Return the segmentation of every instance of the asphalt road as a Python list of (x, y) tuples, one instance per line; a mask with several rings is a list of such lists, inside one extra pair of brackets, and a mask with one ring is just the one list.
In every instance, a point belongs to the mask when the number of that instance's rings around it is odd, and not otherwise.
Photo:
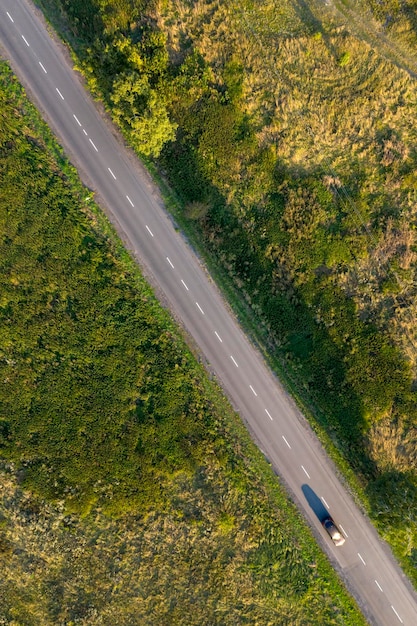
[[(225, 305), (218, 291), (190, 249), (175, 229), (140, 171), (109, 126), (103, 120), (58, 45), (52, 41), (41, 19), (27, 0), (0, 0), (0, 40), (6, 57), (55, 132), (83, 177), (99, 194), (105, 208), (116, 220), (123, 238), (127, 240), (169, 306), (180, 320), (220, 380), (234, 407), (239, 411), (259, 445), (284, 481), (332, 561), (358, 602), (370, 624), (393, 626), (417, 624), (417, 597), (386, 546), (357, 507), (337, 477), (332, 464), (293, 403), (264, 363), (263, 359), (247, 340)], [(319, 519), (327, 509), (345, 532), (346, 542), (342, 547), (334, 547), (322, 528)]]

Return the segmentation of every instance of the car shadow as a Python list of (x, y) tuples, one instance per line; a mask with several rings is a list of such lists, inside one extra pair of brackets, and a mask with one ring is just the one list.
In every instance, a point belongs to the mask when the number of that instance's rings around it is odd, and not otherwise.
[(329, 517), (329, 512), (325, 507), (320, 499), (311, 487), (307, 484), (303, 484), (301, 488), (306, 499), (310, 507), (313, 511), (317, 517), (321, 523), (326, 517)]

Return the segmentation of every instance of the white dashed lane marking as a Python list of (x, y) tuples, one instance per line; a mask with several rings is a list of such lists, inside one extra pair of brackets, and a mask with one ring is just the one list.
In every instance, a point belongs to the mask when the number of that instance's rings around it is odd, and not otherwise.
[(109, 172), (110, 173), (114, 180), (118, 180), (117, 179), (115, 175), (111, 169), (110, 167), (107, 168)]
[(205, 315), (204, 311), (203, 310), (197, 301), (196, 304), (196, 305), (202, 314)]
[(375, 578), (375, 583), (381, 592), (383, 592), (383, 590), (381, 586), (377, 580)]
[(249, 385), (249, 387), (255, 396), (256, 396), (258, 395), (252, 386), (253, 385)]
[(28, 42), (24, 36), (25, 35), (21, 35), (21, 36), (23, 40), (27, 46), (27, 47), (31, 47), (30, 46)]
[(393, 611), (397, 617), (400, 622), (400, 623), (404, 623), (403, 621), (396, 610), (392, 604), (391, 607)]
[(234, 363), (237, 368), (238, 366), (238, 365), (236, 361), (232, 355), (230, 357), (233, 362)]
[(271, 415), (267, 409), (265, 407), (265, 411), (268, 416), (269, 417), (272, 422), (273, 420), (273, 419)]
[(182, 278), (181, 281), (181, 282), (187, 291), (189, 291), (189, 289), (187, 285), (186, 284)]
[(42, 69), (43, 70), (46, 75), (47, 73), (47, 71), (45, 67), (44, 66), (40, 60), (39, 63), (39, 64)]
[(310, 475), (309, 474), (303, 465), (301, 465), (301, 467), (304, 472), (309, 479), (310, 479)]
[(223, 341), (220, 336), (217, 332), (218, 331), (214, 331), (215, 334), (218, 340), (222, 343)]
[(288, 447), (290, 450), (291, 448), (291, 447), (288, 441), (287, 440), (283, 434), (282, 437), (284, 441)]
[(322, 502), (323, 502), (327, 509), (329, 509), (330, 508), (327, 502), (324, 498), (325, 497), (321, 497)]
[(58, 88), (56, 86), (56, 90), (61, 99), (63, 100), (65, 99), (64, 97)]
[(98, 149), (94, 143), (91, 139), (90, 137), (89, 140), (89, 141), (94, 149), (95, 149), (96, 152), (98, 152)]
[(174, 265), (173, 264), (169, 258), (170, 257), (166, 257), (166, 259), (172, 268), (174, 269)]
[(340, 528), (345, 536), (347, 538), (348, 538), (348, 534), (347, 533), (341, 524), (339, 524)]
[(134, 207), (134, 205), (129, 196), (127, 194), (126, 197), (131, 206)]
[(84, 128), (83, 131), (86, 136), (88, 136), (88, 134), (86, 130)]
[(82, 125), (81, 123), (75, 114), (73, 114), (73, 116), (78, 125), (81, 127)]
[(7, 15), (12, 23), (14, 23), (14, 20), (8, 11), (7, 12), (6, 11)]
[(151, 236), (154, 237), (154, 236), (151, 230), (147, 224), (146, 227), (146, 228)]
[(360, 553), (356, 553), (358, 554), (358, 556), (364, 565), (366, 565), (366, 563), (364, 559), (363, 558)]

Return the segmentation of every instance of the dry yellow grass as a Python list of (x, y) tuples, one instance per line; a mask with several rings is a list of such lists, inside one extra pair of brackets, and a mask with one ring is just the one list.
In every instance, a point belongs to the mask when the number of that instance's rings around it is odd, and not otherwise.
[(372, 459), (377, 462), (382, 471), (408, 471), (417, 469), (417, 427), (408, 425), (403, 422), (392, 421), (391, 416), (387, 416), (371, 428), (367, 435), (369, 453)]
[[(277, 510), (273, 516), (261, 488), (251, 499), (248, 488), (241, 494), (215, 466), (208, 466), (194, 482), (180, 475), (171, 485), (172, 507), (167, 512), (152, 512), (145, 517), (130, 515), (115, 521), (96, 512), (83, 520), (65, 513), (63, 505), (53, 506), (20, 489), (12, 470), (0, 470), (0, 624), (54, 626), (58, 624), (89, 626), (117, 625), (168, 626), (261, 624), (267, 626), (290, 623), (296, 626), (330, 623), (338, 614), (345, 624), (362, 624), (361, 617), (354, 609), (350, 615), (338, 606), (341, 590), (330, 599), (329, 587), (323, 593), (322, 566), (308, 547), (312, 559), (303, 560), (298, 545), (300, 538), (290, 540), (285, 515)], [(277, 547), (284, 540), (286, 558), (279, 556)], [(296, 559), (291, 577), (286, 572), (288, 561)], [(301, 566), (305, 577), (297, 583)]]

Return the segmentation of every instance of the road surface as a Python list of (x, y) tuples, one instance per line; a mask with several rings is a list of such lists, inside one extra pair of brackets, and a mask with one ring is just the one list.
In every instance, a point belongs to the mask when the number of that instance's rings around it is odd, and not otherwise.
[[(225, 305), (221, 296), (191, 250), (177, 232), (135, 163), (94, 105), (58, 44), (52, 40), (38, 14), (28, 0), (0, 0), (0, 42), (6, 57), (55, 132), (83, 177), (99, 194), (104, 206), (116, 221), (121, 234), (135, 252), (170, 308), (181, 322), (221, 382), (233, 405), (237, 409), (261, 448), (285, 483), (370, 623), (380, 626), (417, 625), (417, 600), (414, 591), (372, 526), (363, 515), (339, 480), (332, 464), (291, 400), (266, 366), (261, 356), (248, 341)], [(347, 540), (342, 547), (335, 547), (324, 532), (319, 519), (328, 511), (341, 526)]]

